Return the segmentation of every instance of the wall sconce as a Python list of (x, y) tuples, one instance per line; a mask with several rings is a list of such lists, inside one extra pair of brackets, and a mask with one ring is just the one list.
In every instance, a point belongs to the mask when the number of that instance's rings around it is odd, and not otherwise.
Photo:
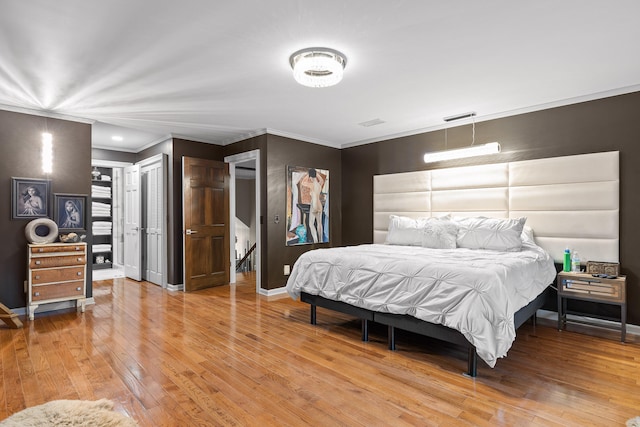
[(46, 132), (42, 134), (42, 167), (43, 173), (48, 174), (52, 173), (52, 160), (53, 156), (52, 137), (51, 133)]

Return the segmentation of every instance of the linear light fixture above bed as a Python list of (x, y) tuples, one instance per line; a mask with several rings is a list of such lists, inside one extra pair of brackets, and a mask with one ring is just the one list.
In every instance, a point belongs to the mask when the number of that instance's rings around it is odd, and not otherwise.
[(464, 148), (440, 151), (428, 153), (424, 154), (424, 162), (428, 163), (463, 158), (470, 157), (493, 154), (499, 153), (501, 150), (501, 145), (497, 142), (492, 142), (486, 144), (469, 146)]
[[(444, 122), (448, 122), (468, 118), (472, 118), (472, 137), (471, 146), (462, 148), (426, 153), (424, 156), (424, 162), (428, 163), (456, 159), (479, 156), (499, 153), (501, 150), (501, 145), (497, 142), (493, 142), (475, 146), (475, 112), (469, 112), (443, 118)], [(447, 145), (447, 130), (445, 127), (445, 148)]]

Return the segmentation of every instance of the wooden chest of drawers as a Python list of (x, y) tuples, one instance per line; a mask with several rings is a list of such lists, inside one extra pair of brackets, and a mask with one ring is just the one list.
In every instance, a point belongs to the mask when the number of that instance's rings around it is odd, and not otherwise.
[(53, 244), (28, 244), (27, 296), (27, 310), (29, 319), (33, 321), (35, 311), (39, 305), (47, 303), (75, 300), (78, 310), (85, 311), (86, 286), (86, 243), (76, 243), (70, 244), (57, 243)]

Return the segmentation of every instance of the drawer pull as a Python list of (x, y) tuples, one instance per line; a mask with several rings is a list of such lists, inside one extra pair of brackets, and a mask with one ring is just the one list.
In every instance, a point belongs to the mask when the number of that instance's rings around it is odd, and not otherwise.
[(80, 249), (80, 248), (76, 246), (75, 249), (77, 251), (81, 250)]
[(77, 272), (78, 277), (79, 276), (82, 276), (82, 272)]
[(76, 289), (77, 291), (81, 291), (81, 287), (77, 287)]
[(41, 263), (41, 261), (37, 260), (35, 262), (36, 265), (40, 265)]
[(35, 279), (40, 279), (40, 277), (41, 276), (37, 275), (36, 274)]
[(78, 262), (82, 261), (82, 258), (77, 258), (77, 261), (80, 261)]
[(44, 251), (43, 248), (39, 248), (38, 252), (42, 253)]
[(38, 297), (36, 296), (40, 296), (40, 293), (39, 292), (35, 292), (34, 295), (34, 296)]

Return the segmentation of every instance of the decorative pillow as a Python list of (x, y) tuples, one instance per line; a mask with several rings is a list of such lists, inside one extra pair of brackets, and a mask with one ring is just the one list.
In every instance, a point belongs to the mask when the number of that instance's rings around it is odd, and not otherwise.
[(523, 242), (527, 242), (534, 243), (535, 245), (534, 233), (532, 228), (528, 226), (524, 225), (522, 233), (521, 235), (521, 239)]
[(522, 240), (521, 236), (526, 219), (526, 217), (522, 217), (517, 219), (504, 219), (480, 217), (475, 217), (471, 218), (461, 218), (455, 219), (459, 226), (457, 237), (457, 246), (460, 247), (474, 249), (486, 249), (502, 251), (519, 251), (522, 246)]
[(442, 218), (427, 218), (422, 229), (422, 246), (426, 248), (441, 249), (455, 249), (457, 236), (458, 226), (447, 217)]
[(422, 242), (422, 235), (421, 231), (425, 223), (425, 218), (421, 218), (415, 219), (402, 216), (390, 215), (390, 218), (386, 243), (392, 245), (421, 246)]

